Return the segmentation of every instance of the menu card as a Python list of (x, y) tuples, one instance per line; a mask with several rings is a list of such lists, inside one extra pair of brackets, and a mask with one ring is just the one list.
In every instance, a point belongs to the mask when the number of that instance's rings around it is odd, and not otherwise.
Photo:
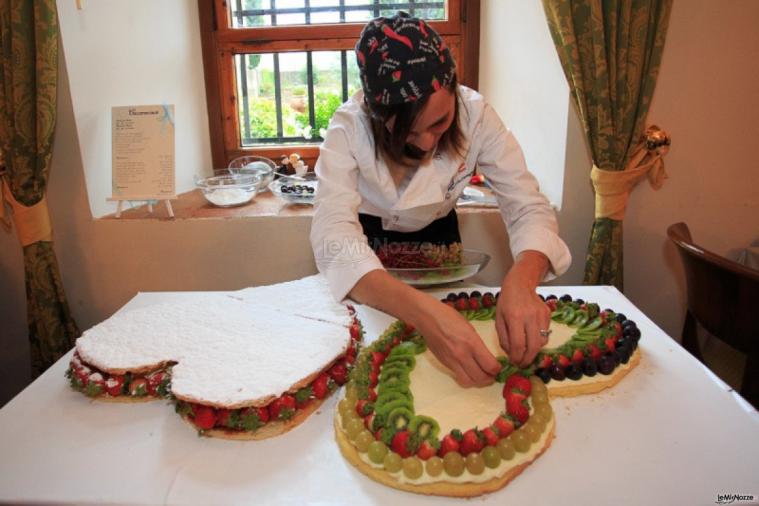
[(172, 199), (176, 197), (175, 182), (175, 158), (174, 105), (150, 105), (146, 106), (112, 107), (112, 194), (114, 200), (149, 200)]

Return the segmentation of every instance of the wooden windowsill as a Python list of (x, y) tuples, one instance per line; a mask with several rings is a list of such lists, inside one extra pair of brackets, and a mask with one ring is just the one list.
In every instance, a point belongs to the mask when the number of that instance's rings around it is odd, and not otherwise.
[[(174, 213), (174, 220), (217, 219), (229, 219), (297, 217), (313, 217), (313, 206), (305, 205), (286, 205), (270, 192), (265, 192), (256, 196), (253, 201), (244, 206), (225, 208), (216, 207), (207, 202), (199, 189), (181, 194), (171, 202)], [(171, 220), (163, 203), (153, 206), (153, 213), (149, 212), (147, 204), (128, 209), (123, 211), (120, 218), (116, 218), (115, 214), (110, 214), (100, 218), (106, 220)], [(457, 206), (457, 213), (462, 214), (490, 212), (498, 212), (497, 207)]]

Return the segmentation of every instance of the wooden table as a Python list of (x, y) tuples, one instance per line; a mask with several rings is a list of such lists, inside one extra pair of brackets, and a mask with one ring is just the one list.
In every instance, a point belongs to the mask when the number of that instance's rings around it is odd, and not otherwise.
[[(69, 388), (63, 374), (71, 356), (65, 356), (0, 411), (0, 502), (174, 504), (393, 504), (463, 504), (460, 500), (424, 497), (389, 489), (366, 478), (343, 460), (333, 439), (331, 416), (338, 398), (331, 397), (318, 413), (287, 435), (255, 443), (200, 438), (162, 401), (139, 404), (112, 404), (92, 401)], [(549, 450), (504, 490), (475, 500), (476, 504), (622, 504), (714, 505), (719, 494), (759, 494), (759, 414), (633, 306), (621, 293), (611, 287), (550, 287), (540, 292), (568, 293), (627, 314), (642, 330), (642, 363), (614, 389), (598, 395), (552, 401), (557, 420), (557, 436)], [(361, 306), (357, 309), (371, 341), (391, 322), (391, 317)], [(185, 293), (140, 293), (121, 310), (169, 300), (181, 300)]]

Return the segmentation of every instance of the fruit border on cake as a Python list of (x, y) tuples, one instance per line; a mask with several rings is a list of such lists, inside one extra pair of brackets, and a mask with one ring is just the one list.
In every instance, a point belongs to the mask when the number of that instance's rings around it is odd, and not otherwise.
[[(509, 364), (505, 357), (500, 358), (502, 368), (496, 380), (504, 384), (504, 410), (497, 414), (492, 424), (484, 428), (464, 427), (440, 435), (438, 422), (430, 417), (415, 413), (413, 397), (410, 387), (410, 373), (416, 362), (415, 356), (427, 350), (423, 337), (410, 326), (397, 320), (373, 343), (362, 351), (357, 360), (343, 399), (338, 404), (334, 421), (336, 438), (344, 457), (366, 475), (383, 484), (406, 491), (432, 495), (469, 497), (498, 490), (517, 475), (549, 446), (552, 440), (555, 423), (546, 387), (540, 379)], [(532, 453), (522, 458), (532, 448)]]
[(177, 413), (196, 428), (199, 435), (235, 439), (263, 439), (284, 433), (298, 425), (317, 409), (330, 394), (346, 382), (355, 362), (364, 332), (353, 308), (349, 306), (353, 319), (349, 329), (350, 343), (345, 353), (322, 370), (313, 375), (308, 384), (293, 389), (262, 405), (252, 405), (228, 409), (223, 407), (198, 403), (176, 397), (171, 391), (171, 374), (173, 363), (167, 363), (151, 370), (120, 371), (116, 373), (110, 373), (84, 362), (76, 350), (66, 372), (71, 388), (97, 401), (130, 403), (166, 399), (172, 402)]
[[(559, 347), (541, 350), (533, 363), (536, 375), (546, 383), (550, 396), (573, 396), (600, 392), (615, 385), (640, 362), (641, 354), (638, 345), (641, 335), (636, 323), (625, 316), (610, 309), (600, 310), (599, 304), (586, 302), (581, 299), (574, 299), (569, 295), (544, 297), (539, 295), (551, 311), (551, 318), (554, 322), (567, 325), (576, 331), (571, 338)], [(450, 293), (441, 301), (458, 310), (468, 320), (494, 320), (496, 307), (500, 293), (470, 292)]]

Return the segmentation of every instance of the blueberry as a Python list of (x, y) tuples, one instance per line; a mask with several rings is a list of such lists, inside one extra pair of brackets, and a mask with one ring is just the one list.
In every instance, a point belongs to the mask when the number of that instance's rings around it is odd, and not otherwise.
[(489, 298), (494, 299), (495, 297), (492, 292), (486, 292), (483, 294), (483, 298)]
[(551, 379), (551, 374), (548, 368), (541, 368), (536, 371), (536, 374), (544, 383), (548, 383)]
[(500, 296), (501, 292), (499, 291), (497, 291), (495, 295), (496, 300), (498, 300)]
[(551, 300), (556, 300), (557, 298), (557, 296), (553, 294), (549, 294), (545, 299), (546, 301)]
[(467, 300), (469, 299), (469, 295), (465, 292), (461, 292), (458, 294), (458, 298), (461, 299)]
[(607, 353), (599, 359), (598, 366), (598, 372), (604, 375), (608, 375), (612, 373), (616, 366), (615, 360), (611, 353)]
[(282, 194), (286, 194), (290, 192), (289, 188), (286, 186), (282, 186), (280, 190)]
[(572, 297), (568, 294), (565, 294), (561, 296), (559, 300), (566, 303), (566, 302), (570, 302), (572, 301)]
[(456, 301), (458, 297), (456, 293), (451, 292), (449, 293), (448, 293), (445, 300), (449, 301), (454, 302)]
[(615, 366), (620, 364), (621, 362), (621, 358), (619, 353), (615, 348), (615, 350), (611, 352), (613, 358), (615, 363)]
[(313, 194), (315, 192), (314, 188), (310, 187), (307, 187), (306, 189), (308, 193)]
[(582, 365), (583, 374), (590, 377), (597, 375), (597, 366), (594, 360), (588, 357), (583, 360)]
[(582, 377), (583, 373), (581, 367), (574, 363), (572, 363), (566, 367), (565, 372), (566, 377), (572, 380), (578, 380)]
[(545, 297), (540, 294), (538, 294), (538, 296), (541, 300), (541, 301), (545, 302), (546, 298), (545, 300)]
[(629, 339), (633, 340), (637, 340), (639, 339), (641, 334), (639, 329), (636, 327), (628, 327), (623, 329), (623, 336)]
[(621, 364), (627, 364), (630, 358), (631, 352), (630, 343), (626, 343), (619, 348), (615, 351), (619, 354)]
[(575, 299), (575, 303), (579, 304), (577, 305), (581, 305), (585, 304), (585, 301), (583, 299), (577, 298), (579, 299)]
[(624, 314), (620, 313), (619, 313), (617, 314), (616, 315), (616, 321), (620, 323), (622, 323), (626, 320), (626, 316)]
[(623, 330), (624, 328), (633, 327), (637, 327), (636, 323), (634, 321), (630, 320), (625, 320), (622, 324)]
[(565, 379), (565, 374), (564, 370), (560, 365), (556, 364), (552, 364), (549, 369), (551, 378), (557, 381), (561, 381)]
[(482, 296), (481, 292), (475, 290), (470, 293), (470, 297), (473, 298), (478, 298)]

